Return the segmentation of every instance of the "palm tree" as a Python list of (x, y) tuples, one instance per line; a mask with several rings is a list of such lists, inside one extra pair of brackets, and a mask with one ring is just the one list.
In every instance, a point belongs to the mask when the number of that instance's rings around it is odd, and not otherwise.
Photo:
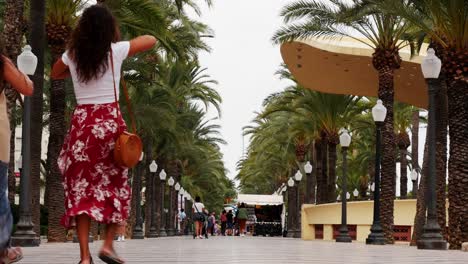
[[(7, 48), (2, 52), (14, 62), (21, 51), (21, 45), (23, 34), (23, 24), (24, 0), (15, 1), (17, 0), (6, 0), (4, 4), (3, 33), (4, 44)], [(9, 199), (10, 203), (14, 204), (16, 178), (13, 172), (15, 171), (14, 164), (15, 166), (15, 134), (17, 122), (16, 113), (16, 104), (18, 97), (17, 92), (9, 87), (4, 83), (0, 89), (0, 92), (4, 90), (7, 98), (7, 102), (8, 116), (10, 120), (11, 137), (10, 142), (10, 157), (8, 179)]]
[[(378, 73), (379, 84), (378, 95), (387, 109), (387, 115), (382, 132), (383, 144), (381, 198), (382, 205), (381, 216), (382, 223), (387, 243), (393, 243), (393, 213), (395, 193), (395, 142), (393, 124), (393, 113), (394, 91), (393, 86), (395, 70), (399, 68), (401, 63), (399, 51), (405, 44), (402, 39), (409, 28), (408, 23), (400, 17), (392, 14), (382, 14), (375, 5), (368, 5), (367, 1), (355, 0), (351, 1), (324, 1), (302, 0), (286, 6), (281, 13), (288, 25), (280, 30), (274, 35), (273, 40), (278, 43), (313, 37), (337, 38), (345, 36), (361, 42), (374, 50), (372, 61), (374, 67)], [(351, 34), (349, 28), (361, 34), (365, 39), (358, 38)], [(290, 21), (299, 21), (294, 24)]]
[(468, 97), (466, 92), (468, 83), (466, 78), (468, 69), (466, 65), (468, 50), (468, 32), (464, 29), (468, 28), (468, 6), (465, 0), (425, 0), (393, 1), (376, 1), (387, 12), (400, 15), (427, 34), (430, 38), (442, 61), (442, 73), (446, 75), (448, 106), (448, 120), (450, 140), (449, 177), (449, 186), (448, 190), (449, 202), (449, 232), (448, 240), (452, 249), (460, 249), (462, 241), (468, 241), (468, 233), (461, 230), (468, 230), (468, 223), (460, 219), (468, 219), (468, 213), (463, 210), (468, 198), (463, 195), (468, 185), (465, 180), (468, 176), (468, 170), (464, 169), (468, 152), (468, 143), (466, 118), (468, 110), (466, 104)]
[[(59, 216), (64, 214), (64, 203), (63, 188), (61, 174), (58, 168), (57, 159), (62, 146), (66, 131), (65, 111), (66, 107), (66, 91), (65, 80), (51, 80), (50, 95), (49, 140), (47, 154), (47, 189), (49, 217), (48, 222), (48, 242), (64, 242), (66, 239), (66, 233), (64, 229), (61, 225)], [(48, 43), (50, 48), (51, 58), (50, 63), (51, 67), (61, 57), (65, 50), (68, 39), (77, 18), (76, 15), (82, 8), (83, 4), (81, 0), (75, 0), (71, 1), (65, 0), (51, 0), (47, 2), (47, 9), (46, 30)]]

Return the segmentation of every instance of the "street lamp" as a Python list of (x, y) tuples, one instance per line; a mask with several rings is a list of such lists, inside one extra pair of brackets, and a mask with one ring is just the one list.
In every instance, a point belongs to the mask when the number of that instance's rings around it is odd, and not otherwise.
[(342, 170), (343, 168), (342, 183), (342, 193), (341, 197), (342, 205), (342, 210), (341, 225), (339, 231), (340, 232), (336, 239), (336, 242), (344, 242), (349, 243), (353, 241), (349, 235), (347, 224), (347, 194), (348, 196), (347, 189), (347, 151), (351, 142), (351, 137), (346, 129), (343, 129), (341, 134), (339, 138), (342, 149), (343, 163)]
[(176, 227), (175, 233), (176, 235), (180, 235), (179, 230), (179, 221), (178, 217), (179, 209), (179, 199), (178, 199), (181, 187), (179, 182), (177, 182), (174, 187), (174, 188), (176, 192), (175, 196), (176, 206), (176, 214), (174, 218), (175, 218), (175, 224), (176, 222), (175, 229)]
[(153, 160), (149, 166), (149, 169), (151, 174), (150, 181), (149, 185), (150, 184), (151, 188), (146, 188), (150, 190), (151, 190), (150, 197), (151, 201), (147, 201), (147, 206), (150, 206), (151, 221), (150, 225), (150, 229), (148, 233), (148, 237), (151, 238), (155, 238), (159, 235), (157, 231), (156, 224), (156, 201), (155, 182), (156, 174), (158, 167), (158, 166), (155, 160)]
[(288, 210), (287, 233), (287, 237), (295, 237), (295, 217), (295, 213), (296, 209), (294, 208), (298, 205), (295, 202), (295, 189), (294, 187), (295, 183), (294, 178), (290, 177), (287, 182), (288, 190), (287, 197), (288, 195)]
[(167, 236), (166, 229), (166, 221), (164, 209), (165, 201), (165, 182), (167, 175), (164, 169), (160, 172), (159, 176), (160, 180), (161, 201), (161, 208), (160, 212), (161, 214), (160, 227), (160, 231), (159, 236), (161, 237), (165, 237)]
[[(142, 226), (143, 223), (141, 215), (141, 192), (139, 191), (141, 188), (141, 181), (142, 167), (141, 163), (136, 167), (135, 172), (136, 174), (134, 180), (135, 188), (133, 189), (137, 190), (136, 194), (136, 204), (135, 202), (136, 210), (136, 219), (134, 227), (132, 234), (132, 239), (144, 239), (143, 227)], [(142, 151), (140, 158), (140, 162), (142, 161), (144, 154)]]
[(175, 236), (175, 230), (174, 225), (175, 223), (174, 218), (175, 220), (173, 207), (174, 199), (174, 187), (175, 181), (173, 177), (171, 176), (168, 181), (169, 189), (169, 204), (168, 213), (169, 211), (168, 218), (168, 224), (169, 224), (167, 232), (168, 236)]
[[(31, 96), (24, 96), (23, 116), (22, 135), (22, 168), (20, 180), (20, 217), (14, 234), (12, 238), (12, 244), (16, 246), (37, 246), (40, 244), (40, 240), (36, 233), (33, 231), (34, 225), (32, 221), (31, 204)], [(30, 75), (34, 75), (38, 63), (38, 59), (32, 52), (31, 46), (27, 45), (23, 48), (22, 53), (18, 56), (17, 61), (18, 69), (25, 74)]]
[(306, 174), (306, 199), (307, 203), (311, 204), (315, 203), (315, 189), (316, 183), (315, 178), (312, 174), (313, 167), (309, 160), (307, 162), (304, 167), (304, 170)]
[(296, 216), (295, 227), (294, 238), (300, 238), (301, 236), (301, 206), (302, 204), (300, 200), (300, 191), (299, 186), (301, 181), (303, 177), (303, 174), (298, 170), (295, 175), (294, 178), (296, 185), (294, 186), (295, 190), (296, 207)]
[(356, 188), (353, 192), (353, 194), (354, 198), (358, 198), (359, 194), (359, 192)]
[(437, 121), (435, 100), (440, 86), (440, 81), (438, 80), (441, 68), (441, 61), (435, 54), (435, 52), (432, 48), (427, 50), (427, 55), (421, 65), (422, 71), (428, 85), (429, 102), (428, 139), (428, 180), (427, 178), (428, 188), (426, 202), (427, 213), (423, 233), (417, 243), (418, 249), (432, 249), (447, 250), (447, 244), (442, 235), (441, 234), (441, 229), (437, 220), (436, 195), (436, 125)]
[(413, 188), (412, 192), (413, 198), (417, 197), (418, 185), (418, 173), (417, 169), (413, 169), (411, 173), (410, 172), (410, 177), (412, 181), (413, 185)]
[(376, 105), (372, 109), (372, 114), (374, 121), (376, 125), (376, 145), (375, 168), (375, 178), (374, 185), (375, 183), (374, 200), (373, 223), (371, 228), (371, 232), (366, 240), (366, 244), (381, 245), (385, 245), (385, 240), (382, 227), (380, 221), (380, 177), (381, 155), (381, 130), (386, 116), (387, 110), (379, 98)]

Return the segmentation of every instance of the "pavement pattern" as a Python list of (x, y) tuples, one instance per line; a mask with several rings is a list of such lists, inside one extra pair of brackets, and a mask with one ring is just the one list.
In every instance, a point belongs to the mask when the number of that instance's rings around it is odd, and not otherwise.
[[(170, 237), (141, 240), (127, 240), (123, 242), (115, 243), (117, 252), (129, 263), (214, 263), (218, 264), (233, 263), (246, 263), (250, 264), (259, 263), (304, 263), (337, 264), (379, 264), (383, 263), (414, 264), (428, 264), (432, 263), (441, 264), (468, 264), (468, 252), (454, 251), (436, 251), (418, 250), (414, 247), (402, 245), (369, 246), (359, 242), (347, 243), (339, 243), (323, 241), (303, 241), (299, 239), (286, 238), (252, 237), (210, 237), (210, 239), (199, 239), (195, 240), (190, 237)], [(70, 264), (79, 262), (79, 253), (78, 244), (72, 243), (43, 243), (40, 247), (24, 249), (25, 257), (20, 263), (27, 264), (47, 263), (52, 264)], [(96, 256), (102, 242), (98, 241), (90, 244), (95, 264), (102, 263)]]

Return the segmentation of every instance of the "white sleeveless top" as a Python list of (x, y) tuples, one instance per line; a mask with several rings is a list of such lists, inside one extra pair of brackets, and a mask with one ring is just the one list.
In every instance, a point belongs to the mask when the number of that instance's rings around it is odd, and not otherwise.
[[(77, 102), (79, 105), (84, 104), (102, 104), (115, 102), (114, 90), (114, 86), (111, 66), (110, 57), (108, 64), (109, 66), (106, 72), (98, 79), (89, 81), (88, 83), (83, 83), (78, 80), (75, 61), (74, 63), (68, 55), (68, 50), (62, 56), (62, 62), (69, 67), (73, 82), (74, 90)], [(128, 55), (130, 44), (127, 40), (122, 42), (112, 43), (111, 47), (112, 47), (114, 66), (115, 79), (117, 90), (117, 98), (119, 98), (119, 85), (121, 73), (121, 67), (124, 60)]]

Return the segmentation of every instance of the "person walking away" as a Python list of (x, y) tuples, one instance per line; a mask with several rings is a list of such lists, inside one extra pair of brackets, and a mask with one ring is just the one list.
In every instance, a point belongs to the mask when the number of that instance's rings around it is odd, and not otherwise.
[(66, 212), (61, 222), (68, 229), (72, 218), (76, 218), (78, 239), (80, 246), (81, 264), (93, 263), (87, 242), (91, 219), (107, 225), (105, 240), (99, 252), (99, 258), (106, 263), (125, 263), (114, 251), (113, 242), (118, 226), (128, 218), (130, 206), (131, 189), (128, 183), (128, 168), (118, 165), (113, 159), (113, 147), (117, 138), (127, 128), (118, 107), (119, 85), (122, 63), (126, 58), (155, 47), (156, 39), (152, 36), (141, 36), (129, 41), (120, 41), (120, 33), (116, 20), (110, 11), (103, 5), (96, 4), (85, 9), (72, 33), (66, 51), (54, 65), (51, 75), (52, 79), (64, 79), (71, 76), (77, 104), (72, 117), (69, 131), (65, 138), (58, 160), (58, 166), (63, 176), (64, 183)]
[(214, 212), (210, 214), (208, 218), (208, 232), (212, 237), (214, 234), (215, 225), (216, 223), (215, 214)]
[(208, 210), (205, 209), (203, 213), (204, 219), (202, 231), (202, 235), (207, 239), (210, 237), (208, 235), (209, 231), (209, 224), (208, 217), (209, 219), (209, 214)]
[(231, 209), (230, 211), (229, 209), (229, 211), (226, 216), (227, 218), (227, 234), (228, 236), (232, 236), (233, 234), (233, 220), (234, 216)]
[(178, 215), (178, 219), (180, 224), (179, 227), (179, 233), (182, 234), (184, 233), (185, 227), (186, 214), (184, 210), (185, 209), (180, 209), (180, 211)]
[[(10, 246), (10, 242), (13, 224), (13, 219), (7, 193), (8, 189), (8, 164), (10, 160), (10, 122), (7, 113), (7, 105), (4, 90), (4, 81), (8, 83), (18, 92), (26, 96), (31, 96), (33, 93), (33, 84), (27, 75), (20, 72), (15, 66), (10, 59), (1, 54), (0, 57), (0, 139), (0, 263), (8, 264), (18, 262), (23, 258), (23, 254), (21, 248), (14, 248)], [(0, 53), (4, 55), (4, 47), (0, 40)]]
[(220, 216), (221, 226), (221, 235), (224, 236), (226, 235), (227, 216), (227, 214), (226, 210), (223, 210)]
[(237, 220), (239, 224), (239, 230), (240, 236), (244, 237), (246, 232), (246, 222), (248, 218), (248, 213), (246, 207), (247, 206), (243, 203), (240, 205), (240, 209), (239, 207), (237, 215)]
[(195, 199), (195, 203), (193, 203), (192, 209), (193, 215), (193, 219), (195, 226), (195, 233), (194, 238), (198, 238), (203, 239), (202, 233), (203, 225), (205, 221), (204, 210), (205, 210), (204, 205), (205, 204), (201, 203), (201, 199), (198, 195)]

